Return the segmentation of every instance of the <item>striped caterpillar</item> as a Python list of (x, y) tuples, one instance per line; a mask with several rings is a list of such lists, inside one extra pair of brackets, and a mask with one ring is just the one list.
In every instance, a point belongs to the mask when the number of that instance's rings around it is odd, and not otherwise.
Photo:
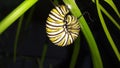
[(78, 37), (80, 29), (80, 27), (77, 17), (74, 16), (69, 14), (69, 10), (67, 6), (62, 5), (58, 5), (60, 6), (57, 6), (51, 10), (48, 17), (46, 21), (47, 22), (46, 24), (46, 28), (47, 36), (49, 37), (50, 41), (56, 45), (61, 46), (66, 46), (72, 44), (74, 40)]

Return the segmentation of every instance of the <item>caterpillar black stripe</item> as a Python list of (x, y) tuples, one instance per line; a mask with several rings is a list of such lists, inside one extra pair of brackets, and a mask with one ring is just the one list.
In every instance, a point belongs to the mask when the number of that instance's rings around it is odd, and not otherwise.
[(46, 25), (46, 31), (49, 38), (55, 45), (62, 46), (66, 46), (71, 44), (71, 42), (72, 44), (74, 40), (78, 37), (80, 29), (79, 23), (77, 18), (76, 17), (69, 14), (69, 10), (68, 7), (67, 7), (63, 5), (58, 5), (60, 6), (57, 6), (51, 10), (48, 17), (46, 21), (47, 22)]

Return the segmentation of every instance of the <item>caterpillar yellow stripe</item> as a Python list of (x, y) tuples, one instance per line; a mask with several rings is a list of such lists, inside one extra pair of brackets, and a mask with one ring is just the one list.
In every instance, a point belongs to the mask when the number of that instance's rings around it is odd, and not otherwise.
[(48, 36), (50, 41), (56, 45), (61, 46), (66, 46), (72, 44), (77, 37), (78, 37), (80, 29), (80, 27), (77, 17), (74, 16), (69, 14), (69, 10), (68, 7), (67, 7), (64, 5), (61, 5), (57, 6), (51, 10), (48, 17), (46, 21), (46, 28), (47, 36)]

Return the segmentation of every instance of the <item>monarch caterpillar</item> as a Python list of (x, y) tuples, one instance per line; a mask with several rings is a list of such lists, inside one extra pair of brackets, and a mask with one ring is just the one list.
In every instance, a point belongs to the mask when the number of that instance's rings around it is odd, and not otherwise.
[(58, 5), (60, 6), (57, 6), (51, 10), (48, 17), (46, 21), (47, 22), (46, 24), (46, 28), (47, 36), (49, 37), (50, 41), (56, 45), (61, 46), (66, 46), (72, 44), (74, 40), (78, 37), (80, 29), (79, 23), (77, 18), (74, 16), (69, 14), (69, 10), (67, 6), (62, 5)]

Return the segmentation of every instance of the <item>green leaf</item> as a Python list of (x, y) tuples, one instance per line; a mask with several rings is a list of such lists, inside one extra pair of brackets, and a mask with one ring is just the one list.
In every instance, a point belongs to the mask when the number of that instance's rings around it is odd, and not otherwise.
[(110, 5), (116, 13), (120, 19), (120, 14), (116, 6), (113, 1), (114, 0), (103, 0)]
[(108, 40), (110, 41), (108, 42), (112, 45), (111, 46), (113, 49), (119, 61), (120, 61), (120, 54), (111, 36), (108, 30), (103, 17), (101, 12), (101, 8), (99, 7), (101, 7), (99, 3), (99, 0), (96, 0), (97, 9), (100, 20), (103, 28)]
[[(116, 22), (116, 20), (107, 11), (106, 9), (104, 9), (104, 7), (101, 4), (98, 4), (100, 8), (100, 9), (112, 22), (120, 30), (120, 25), (118, 24), (118, 22)], [(119, 17), (120, 15), (116, 7), (113, 2), (111, 2), (111, 0), (108, 1), (108, 0), (106, 0), (112, 6), (112, 8), (114, 8)], [(92, 0), (93, 3), (95, 3), (95, 1)], [(112, 5), (113, 4), (113, 5)], [(115, 7), (115, 8), (114, 7)]]
[(109, 18), (116, 27), (120, 30), (120, 25), (119, 25), (117, 21), (116, 23), (116, 20), (103, 8), (105, 7), (101, 7), (103, 6), (99, 4), (100, 10)]
[(15, 9), (7, 16), (0, 22), (0, 34), (2, 34), (13, 22), (14, 24), (15, 19), (16, 20), (23, 14), (32, 6), (38, 1), (36, 0), (26, 0), (23, 2)]

